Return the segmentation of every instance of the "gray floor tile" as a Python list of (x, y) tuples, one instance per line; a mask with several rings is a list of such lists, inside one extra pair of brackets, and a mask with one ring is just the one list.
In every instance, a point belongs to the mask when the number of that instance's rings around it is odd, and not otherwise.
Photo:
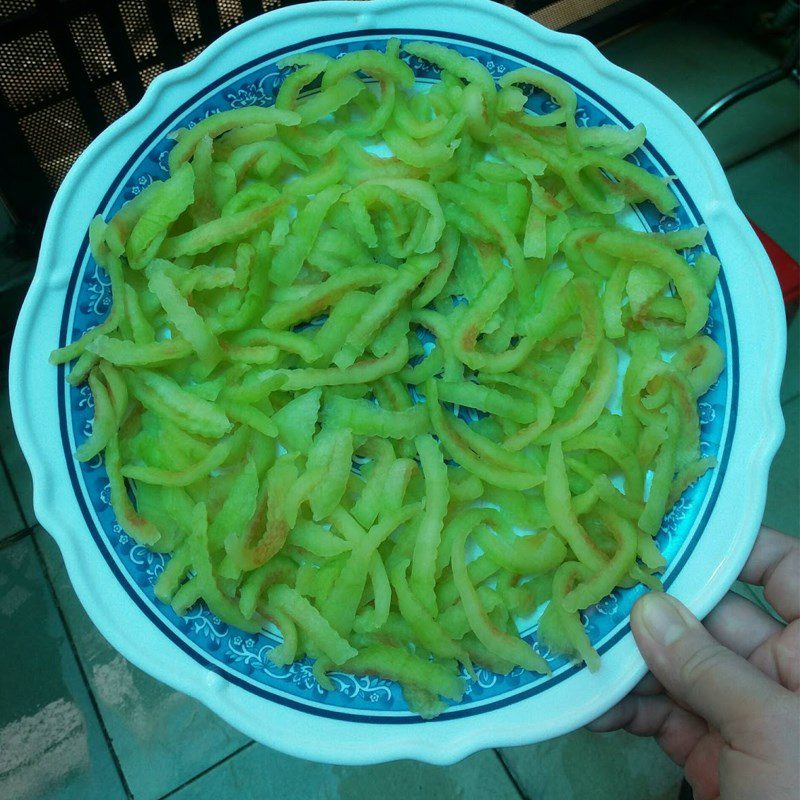
[(789, 326), (787, 337), (787, 355), (781, 391), (781, 401), (784, 403), (797, 397), (800, 393), (800, 313), (797, 313)]
[(62, 800), (114, 800), (125, 797), (123, 788), (48, 586), (30, 536), (0, 551), (0, 661), (0, 797), (20, 800), (52, 798)]
[(786, 426), (785, 438), (774, 460), (770, 473), (764, 523), (769, 526), (796, 536), (800, 536), (800, 396), (784, 404), (783, 409)]
[[(777, 66), (777, 58), (754, 40), (743, 36), (741, 30), (726, 26), (718, 17), (707, 19), (700, 13), (680, 12), (644, 26), (611, 42), (602, 48), (605, 55), (615, 63), (643, 77), (668, 95), (693, 118), (723, 94), (747, 80)], [(797, 130), (800, 99), (794, 82), (787, 80), (743, 101), (708, 125), (704, 131), (723, 164), (732, 164)]]
[(767, 233), (796, 260), (800, 260), (800, 197), (800, 139), (796, 135), (786, 139), (727, 171), (727, 176), (737, 202), (746, 215)]
[(0, 464), (0, 541), (25, 527), (25, 523), (20, 515), (8, 481)]
[[(13, 304), (16, 300), (14, 289), (29, 282), (35, 267), (35, 259), (28, 254), (22, 256), (14, 242), (15, 234), (15, 223), (4, 203), (0, 197), (0, 309), (4, 314), (9, 308), (6, 302), (7, 298)], [(0, 319), (0, 332), (5, 330), (5, 324), (12, 322), (14, 317), (10, 319)]]
[[(797, 128), (797, 122), (800, 115), (800, 95), (797, 90), (797, 85), (790, 79), (786, 79), (745, 99), (706, 125), (703, 131), (723, 165), (728, 166), (737, 163), (792, 134)], [(737, 84), (719, 82), (718, 86), (722, 94), (734, 88)]]
[(172, 800), (186, 800), (212, 797), (216, 800), (252, 800), (279, 797), (283, 800), (356, 800), (362, 798), (378, 798), (382, 800), (421, 800), (461, 798), (465, 800), (519, 800), (519, 795), (494, 752), (486, 751), (474, 755), (451, 767), (436, 767), (409, 761), (400, 761), (371, 767), (347, 767), (323, 765), (285, 756), (258, 745), (253, 745), (173, 795)]
[(681, 780), (682, 773), (662, 752), (652, 739), (641, 739), (624, 732), (596, 734), (581, 730), (565, 736), (532, 746), (504, 749), (502, 753), (522, 790), (532, 800), (570, 800), (577, 797), (583, 800), (676, 800)]
[[(783, 410), (786, 423), (786, 434), (773, 463), (770, 473), (766, 506), (763, 520), (764, 524), (794, 536), (800, 536), (800, 399), (796, 395), (793, 400), (784, 404)], [(779, 618), (777, 614), (765, 598), (763, 588), (742, 583), (738, 580), (732, 588), (734, 592), (758, 604), (771, 614)]]
[[(26, 525), (32, 525), (36, 522), (33, 510), (33, 486), (30, 471), (17, 441), (12, 422), (9, 401), (8, 387), (3, 385), (0, 389), (0, 451), (7, 466), (22, 507)], [(4, 507), (0, 496), (0, 510)], [(2, 521), (0, 521), (0, 529), (2, 529)]]
[[(697, 114), (728, 85), (735, 85), (774, 66), (774, 58), (756, 43), (742, 40), (741, 35), (719, 24), (719, 20), (709, 20), (698, 14), (676, 14), (656, 20), (612, 41), (602, 48), (604, 55), (619, 65), (643, 77), (667, 93), (691, 115)], [(680, 58), (676, 58), (676, 45), (680, 45)]]
[(36, 534), (44, 554), (48, 570), (89, 681), (127, 782), (136, 800), (153, 800), (172, 790), (245, 744), (248, 740), (196, 701), (158, 682), (129, 663), (109, 645), (90, 621), (73, 591), (57, 546), (53, 539), (39, 528)]
[(8, 401), (8, 387), (4, 385), (0, 391), (0, 449), (17, 493), (25, 519), (25, 525), (33, 525), (37, 522), (33, 512), (33, 484), (30, 471), (20, 448), (14, 429), (14, 424), (11, 420), (11, 408)]

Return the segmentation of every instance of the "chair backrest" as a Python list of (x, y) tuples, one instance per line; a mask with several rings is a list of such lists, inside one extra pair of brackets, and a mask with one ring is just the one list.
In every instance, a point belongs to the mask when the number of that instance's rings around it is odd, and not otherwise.
[[(189, 61), (220, 34), (244, 20), (274, 8), (293, 4), (296, 0), (3, 0), (0, 4), (0, 134), (3, 168), (0, 172), (0, 196), (20, 226), (35, 238), (42, 229), (54, 192), (80, 153), (98, 133), (135, 104), (153, 78), (163, 71)], [(653, 4), (654, 0), (502, 0), (509, 5), (550, 27), (586, 32), (587, 19), (606, 20), (612, 7), (627, 10)]]
[(77, 157), (96, 135), (138, 101), (148, 84), (161, 72), (189, 61), (222, 32), (246, 19), (283, 4), (280, 0), (31, 0), (5, 0), (0, 6), (0, 139), (4, 152), (0, 189), (13, 214), (23, 223), (41, 227), (54, 192)]

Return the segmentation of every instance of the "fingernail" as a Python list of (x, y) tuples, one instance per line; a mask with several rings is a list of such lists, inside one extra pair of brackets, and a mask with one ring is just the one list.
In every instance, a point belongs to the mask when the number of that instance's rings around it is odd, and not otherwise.
[(653, 592), (644, 596), (638, 601), (640, 622), (650, 637), (663, 646), (669, 646), (683, 636), (688, 626), (671, 596), (658, 592)]

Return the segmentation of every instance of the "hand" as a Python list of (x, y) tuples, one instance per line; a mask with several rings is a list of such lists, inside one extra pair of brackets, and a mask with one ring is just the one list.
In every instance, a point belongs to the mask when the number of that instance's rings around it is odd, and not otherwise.
[(705, 621), (705, 628), (676, 598), (653, 592), (639, 599), (632, 610), (631, 625), (638, 647), (652, 672), (622, 701), (588, 727), (597, 732), (622, 728), (639, 736), (653, 736), (664, 751), (683, 769), (697, 800), (752, 798), (797, 800), (800, 796), (800, 541), (763, 527), (741, 576), (743, 581), (764, 586), (766, 599), (788, 624), (784, 625), (742, 597), (729, 593)]

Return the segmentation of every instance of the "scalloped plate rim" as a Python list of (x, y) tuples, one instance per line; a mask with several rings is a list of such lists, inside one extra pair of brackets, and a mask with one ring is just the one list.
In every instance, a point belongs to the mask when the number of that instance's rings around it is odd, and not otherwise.
[[(50, 266), (55, 259), (53, 249), (68, 197), (105, 149), (147, 123), (147, 115), (161, 104), (168, 110), (164, 94), (180, 94), (182, 85), (196, 80), (200, 87), (206, 63), (233, 50), (235, 43), (271, 26), (264, 34), (274, 35), (280, 21), (290, 24), (317, 14), (319, 19), (336, 17), (335, 31), (351, 30), (356, 36), (377, 18), (408, 15), (410, 19), (383, 21), (388, 27), (431, 28), (431, 24), (411, 24), (411, 9), (423, 5), (422, 15), (432, 12), (427, 4), (403, 0), (374, 0), (368, 4), (332, 2), (291, 7), (272, 12), (233, 29), (207, 48), (195, 61), (156, 77), (139, 104), (97, 138), (76, 162), (59, 191), (49, 217), (37, 271), (19, 319), (12, 347), (10, 375), (12, 412), (22, 448), (34, 474), (36, 514), (46, 529), (52, 531), (63, 553), (70, 576), (83, 604), (99, 629), (124, 656), (164, 682), (199, 699), (246, 734), (295, 756), (340, 763), (369, 763), (407, 757), (448, 764), (484, 747), (520, 744), (558, 735), (587, 722), (625, 694), (645, 670), (628, 633), (613, 660), (635, 662), (617, 682), (610, 679), (608, 663), (597, 675), (596, 688), (603, 685), (603, 695), (564, 711), (557, 721), (538, 726), (527, 721), (527, 709), (541, 700), (537, 697), (480, 715), (478, 726), (470, 718), (402, 726), (363, 725), (355, 722), (323, 721), (282, 707), (279, 714), (269, 701), (257, 699), (255, 705), (267, 704), (274, 719), (266, 725), (257, 723), (246, 704), (231, 695), (237, 690), (216, 674), (196, 664), (184, 665), (176, 675), (170, 657), (175, 646), (166, 641), (160, 657), (138, 652), (114, 617), (109, 618), (104, 605), (95, 602), (96, 582), (80, 557), (86, 538), (60, 518), (58, 468), (41, 455), (47, 444), (38, 439), (25, 399), (25, 355), (35, 338), (31, 323), (48, 303), (57, 308)], [(586, 58), (591, 77), (620, 84), (658, 106), (682, 140), (699, 150), (708, 171), (705, 218), (711, 229), (737, 226), (738, 244), (746, 248), (764, 285), (760, 287), (764, 302), (781, 308), (779, 291), (766, 255), (734, 202), (723, 173), (711, 149), (680, 109), (645, 81), (611, 64), (584, 39), (548, 31), (509, 9), (479, 0), (451, 1), (438, 3), (436, 11), (452, 6), (463, 14), (458, 24), (440, 28), (443, 36), (456, 32), (469, 33), (465, 19), (479, 14), (516, 27), (517, 39), (544, 45), (550, 51), (565, 48)], [(757, 478), (737, 536), (701, 591), (683, 590), (676, 579), (676, 590), (701, 617), (713, 607), (736, 576), (753, 542), (765, 501), (767, 468), (783, 434), (778, 393), (785, 343), (785, 329), (768, 322), (761, 326), (774, 358), (761, 366), (761, 410), (767, 415), (754, 441), (748, 444), (749, 475)], [(271, 725), (294, 718), (323, 735), (288, 737), (273, 734)], [(349, 747), (342, 747), (346, 729), (365, 728), (364, 733), (351, 732)], [(742, 429), (735, 435), (732, 449), (742, 442)], [(340, 737), (337, 743), (322, 739), (325, 734)], [(112, 605), (127, 606), (116, 597)], [(598, 92), (597, 83), (588, 84)]]

